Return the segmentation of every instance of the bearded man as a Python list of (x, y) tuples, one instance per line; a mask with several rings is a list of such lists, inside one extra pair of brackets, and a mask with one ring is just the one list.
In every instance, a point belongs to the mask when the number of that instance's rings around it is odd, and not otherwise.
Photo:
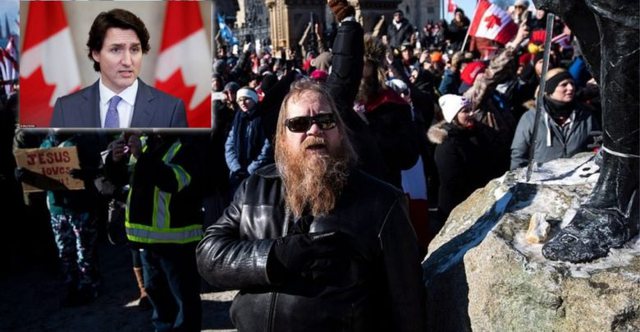
[(282, 104), (276, 129), (275, 164), (262, 168), (248, 178), (239, 188), (232, 203), (218, 222), (208, 228), (197, 249), (197, 258), (200, 274), (211, 284), (221, 289), (240, 289), (230, 310), (231, 321), (239, 331), (424, 331), (424, 291), (419, 251), (414, 231), (408, 218), (406, 202), (402, 193), (393, 187), (354, 168), (356, 157), (347, 136), (346, 128), (327, 89), (316, 83), (307, 80), (294, 83)]

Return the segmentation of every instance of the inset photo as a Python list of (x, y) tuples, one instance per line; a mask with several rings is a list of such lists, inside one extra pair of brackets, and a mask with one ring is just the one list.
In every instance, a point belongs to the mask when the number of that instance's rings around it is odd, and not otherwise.
[(20, 1), (21, 28), (19, 124), (21, 128), (99, 128), (110, 129), (133, 128), (211, 128), (211, 31), (210, 27), (211, 1), (93, 1), (81, 2), (59, 1)]

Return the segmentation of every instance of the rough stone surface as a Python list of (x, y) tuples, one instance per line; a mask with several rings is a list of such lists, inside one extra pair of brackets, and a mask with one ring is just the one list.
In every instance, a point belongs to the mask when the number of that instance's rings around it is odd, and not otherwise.
[(524, 239), (530, 219), (535, 212), (544, 213), (551, 226), (551, 236), (569, 222), (579, 204), (586, 199), (597, 179), (597, 168), (591, 154), (582, 154), (571, 159), (558, 160), (547, 164), (537, 170), (529, 183), (524, 183), (524, 169), (508, 173), (478, 190), (454, 210), (443, 228), (429, 246), (429, 253), (423, 262), (428, 298), (428, 317), (431, 331), (640, 331), (640, 239), (634, 238), (621, 248), (612, 250), (608, 256), (589, 263), (575, 264), (545, 260), (541, 253), (542, 244), (530, 244)]

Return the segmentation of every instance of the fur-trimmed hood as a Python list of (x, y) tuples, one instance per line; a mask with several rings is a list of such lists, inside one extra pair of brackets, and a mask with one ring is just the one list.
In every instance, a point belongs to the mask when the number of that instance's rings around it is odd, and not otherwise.
[(442, 144), (448, 136), (449, 134), (450, 125), (445, 121), (443, 120), (431, 126), (427, 132), (427, 136), (430, 141), (435, 144)]

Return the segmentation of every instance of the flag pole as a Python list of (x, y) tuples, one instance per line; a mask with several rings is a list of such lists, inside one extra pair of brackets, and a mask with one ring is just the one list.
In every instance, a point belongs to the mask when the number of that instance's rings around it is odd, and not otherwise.
[[(466, 34), (461, 47), (460, 52), (464, 52), (465, 47), (470, 33), (471, 23), (470, 25), (467, 29)], [(473, 14), (471, 17), (472, 19), (475, 18), (476, 13), (478, 6), (479, 1), (476, 1), (476, 7), (475, 5)], [(455, 19), (455, 16), (454, 17)]]
[(553, 31), (553, 26), (555, 15), (552, 13), (547, 13), (546, 29), (544, 47), (543, 64), (538, 93), (536, 97), (536, 103), (533, 132), (529, 148), (529, 161), (526, 172), (526, 182), (529, 182), (533, 169), (533, 165), (535, 161), (535, 148), (537, 141), (537, 133), (540, 120), (539, 121), (543, 106), (543, 100), (546, 87), (546, 76), (549, 66), (550, 50)]

